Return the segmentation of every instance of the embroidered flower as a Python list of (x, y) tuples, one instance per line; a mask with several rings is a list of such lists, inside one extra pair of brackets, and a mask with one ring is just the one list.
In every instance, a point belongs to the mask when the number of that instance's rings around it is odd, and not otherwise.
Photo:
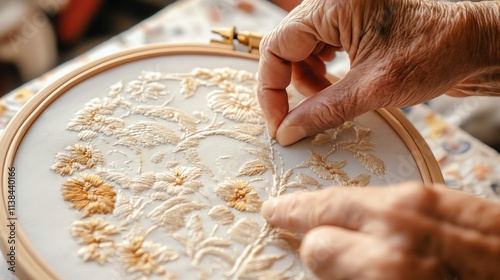
[(86, 261), (95, 261), (101, 265), (102, 265), (106, 262), (111, 262), (110, 256), (114, 254), (114, 240), (112, 236), (120, 233), (120, 230), (114, 225), (106, 221), (102, 217), (98, 218), (93, 217), (91, 220), (73, 222), (70, 229), (71, 234), (77, 240), (79, 244), (84, 245), (78, 252), (79, 256)]
[(63, 153), (57, 153), (55, 157), (55, 164), (51, 168), (54, 172), (62, 176), (70, 175), (74, 172), (83, 170), (86, 168), (93, 168), (97, 165), (102, 165), (105, 163), (103, 154), (95, 148), (93, 144), (89, 144), (85, 146), (80, 144), (76, 144), (73, 146), (69, 146), (65, 149), (70, 152), (69, 154)]
[(97, 175), (87, 174), (82, 174), (82, 178), (73, 177), (64, 182), (63, 181), (62, 193), (64, 200), (72, 202), (71, 208), (84, 212), (82, 217), (86, 217), (92, 214), (110, 214), (114, 211), (115, 198), (116, 194), (113, 190), (113, 186), (103, 181), (101, 177)]
[(243, 212), (259, 212), (262, 204), (263, 203), (259, 200), (259, 196), (254, 189), (249, 183), (241, 180), (237, 180), (233, 181), (226, 180), (219, 185), (215, 190), (215, 193), (220, 197), (227, 202), (228, 206), (229, 206)]
[(78, 131), (89, 130), (103, 133), (108, 136), (111, 135), (118, 130), (123, 128), (125, 124), (124, 121), (118, 118), (112, 117), (114, 111), (118, 106), (109, 99), (105, 98), (102, 100), (95, 98), (86, 104), (84, 108), (76, 113), (75, 117), (69, 122), (67, 128), (72, 131)]
[(220, 90), (215, 90), (208, 95), (208, 106), (216, 112), (221, 114), (227, 118), (239, 122), (254, 123), (259, 124), (263, 123), (264, 119), (257, 100), (247, 88), (241, 86), (237, 86), (234, 92), (227, 92)]
[(329, 161), (327, 158), (316, 153), (312, 153), (311, 157), (307, 161), (303, 163), (300, 167), (310, 167), (313, 172), (317, 174), (321, 178), (327, 180), (332, 180), (336, 181), (340, 183), (345, 182), (349, 179), (346, 173), (342, 169), (346, 163), (345, 161), (335, 162)]
[[(137, 101), (142, 102), (146, 102), (150, 99), (157, 99), (161, 95), (167, 95), (166, 86), (157, 82), (149, 82), (146, 80), (134, 80), (134, 81), (129, 82), (125, 92), (130, 93), (131, 98), (133, 98)], [(150, 78), (149, 76), (145, 76), (142, 78)]]
[(175, 167), (165, 172), (161, 172), (156, 174), (156, 182), (153, 187), (156, 190), (165, 191), (172, 195), (192, 193), (197, 192), (202, 185), (201, 181), (194, 180), (201, 176), (202, 170), (198, 168), (194, 167)]
[(119, 245), (120, 252), (119, 256), (122, 267), (129, 273), (136, 277), (145, 276), (150, 276), (153, 274), (162, 275), (169, 274), (162, 266), (164, 263), (175, 260), (179, 258), (179, 254), (172, 249), (162, 245), (145, 239), (146, 235), (137, 235), (132, 231)]
[(199, 85), (197, 80), (192, 77), (186, 77), (182, 79), (180, 85), (181, 85), (181, 89), (180, 92), (186, 97), (188, 97), (193, 96), (198, 86)]

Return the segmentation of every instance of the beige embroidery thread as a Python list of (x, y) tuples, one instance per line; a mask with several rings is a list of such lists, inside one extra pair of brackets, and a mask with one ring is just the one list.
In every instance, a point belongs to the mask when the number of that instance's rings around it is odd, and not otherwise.
[[(197, 68), (189, 73), (176, 73), (142, 72), (135, 81), (118, 81), (110, 87), (107, 97), (91, 99), (69, 122), (67, 129), (78, 133), (78, 143), (55, 155), (52, 170), (61, 177), (74, 176), (63, 181), (61, 191), (63, 199), (82, 214), (82, 219), (73, 223), (69, 231), (81, 247), (77, 254), (85, 261), (93, 261), (101, 265), (114, 261), (132, 278), (148, 278), (153, 275), (161, 275), (167, 279), (177, 279), (176, 274), (165, 267), (169, 263), (188, 257), (199, 278), (262, 279), (307, 279), (306, 273), (300, 270), (297, 254), (300, 242), (295, 234), (272, 226), (264, 222), (259, 213), (263, 200), (286, 193), (288, 189), (314, 190), (332, 182), (344, 186), (367, 186), (371, 175), (363, 173), (350, 178), (344, 170), (347, 162), (334, 160), (336, 150), (348, 151), (370, 173), (381, 177), (385, 172), (384, 162), (371, 153), (376, 149), (369, 137), (369, 129), (359, 127), (353, 122), (347, 122), (337, 128), (318, 134), (312, 141), (312, 145), (329, 145), (332, 149), (326, 153), (311, 151), (309, 158), (295, 166), (288, 166), (273, 141), (265, 135), (264, 120), (255, 96), (256, 76), (250, 72), (224, 68), (209, 69)], [(231, 156), (229, 150), (212, 158), (202, 148), (209, 138), (224, 139), (223, 145), (237, 144), (248, 159), (231, 170), (226, 170), (224, 164), (240, 160)], [(174, 102), (187, 102), (198, 95), (202, 89), (209, 90), (205, 97), (204, 108), (181, 109), (174, 106)], [(153, 234), (160, 235), (183, 248), (178, 251), (150, 239)], [(168, 92), (167, 83), (177, 83), (180, 89), (178, 94)], [(283, 263), (287, 256), (295, 256), (293, 262), (277, 267), (275, 263)], [(201, 218), (206, 217), (214, 226), (205, 230)], [(142, 232), (142, 225), (152, 225), (146, 232)], [(274, 248), (272, 252), (267, 252), (266, 247)], [(105, 156), (100, 150), (109, 150)]]

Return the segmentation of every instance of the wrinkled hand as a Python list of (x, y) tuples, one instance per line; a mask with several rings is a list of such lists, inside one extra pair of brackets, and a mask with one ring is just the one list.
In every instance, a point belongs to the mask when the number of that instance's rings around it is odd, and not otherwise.
[[(305, 0), (290, 13), (278, 27), (263, 38), (260, 49), (261, 53), (258, 96), (260, 104), (266, 117), (270, 136), (276, 138), (280, 144), (287, 145), (335, 126), (373, 109), (385, 107), (404, 107), (424, 102), (448, 91), (453, 95), (496, 94), (500, 93), (500, 42), (500, 2), (466, 3), (452, 3), (412, 0)], [(344, 50), (349, 54), (351, 69), (341, 81), (331, 86), (326, 78), (324, 62), (333, 59), (337, 50)], [(297, 89), (309, 97), (293, 110), (289, 112), (286, 88), (292, 80)]]
[(273, 199), (263, 204), (262, 213), (271, 224), (305, 234), (300, 250), (301, 260), (321, 279), (441, 279), (475, 279), (500, 279), (500, 205), (495, 203), (460, 192), (446, 189), (440, 186), (428, 188), (416, 183), (406, 183), (398, 186), (386, 188), (367, 188), (357, 189), (331, 188), (309, 193), (300, 192)]

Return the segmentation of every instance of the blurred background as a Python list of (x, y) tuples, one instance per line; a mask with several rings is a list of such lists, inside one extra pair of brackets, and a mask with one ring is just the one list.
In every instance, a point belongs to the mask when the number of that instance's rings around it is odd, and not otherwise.
[[(42, 74), (48, 70), (88, 50), (110, 38), (130, 28), (175, 1), (171, 0), (32, 0), (0, 0), (0, 96), (4, 95), (22, 84)], [(32, 60), (38, 61), (37, 65), (33, 65)]]

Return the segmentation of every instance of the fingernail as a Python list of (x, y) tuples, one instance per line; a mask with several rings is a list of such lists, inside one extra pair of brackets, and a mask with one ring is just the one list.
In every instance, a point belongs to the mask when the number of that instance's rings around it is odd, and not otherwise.
[(275, 139), (276, 138), (276, 134), (277, 128), (269, 122), (267, 122), (266, 125), (268, 133), (271, 139)]
[(276, 198), (272, 198), (262, 204), (261, 212), (263, 216), (266, 220), (270, 220), (273, 218), (277, 203), (278, 202)]
[(291, 126), (280, 126), (276, 134), (276, 138), (279, 143), (284, 146), (287, 146), (296, 142), (307, 136), (307, 133), (304, 128), (300, 126), (293, 125)]

